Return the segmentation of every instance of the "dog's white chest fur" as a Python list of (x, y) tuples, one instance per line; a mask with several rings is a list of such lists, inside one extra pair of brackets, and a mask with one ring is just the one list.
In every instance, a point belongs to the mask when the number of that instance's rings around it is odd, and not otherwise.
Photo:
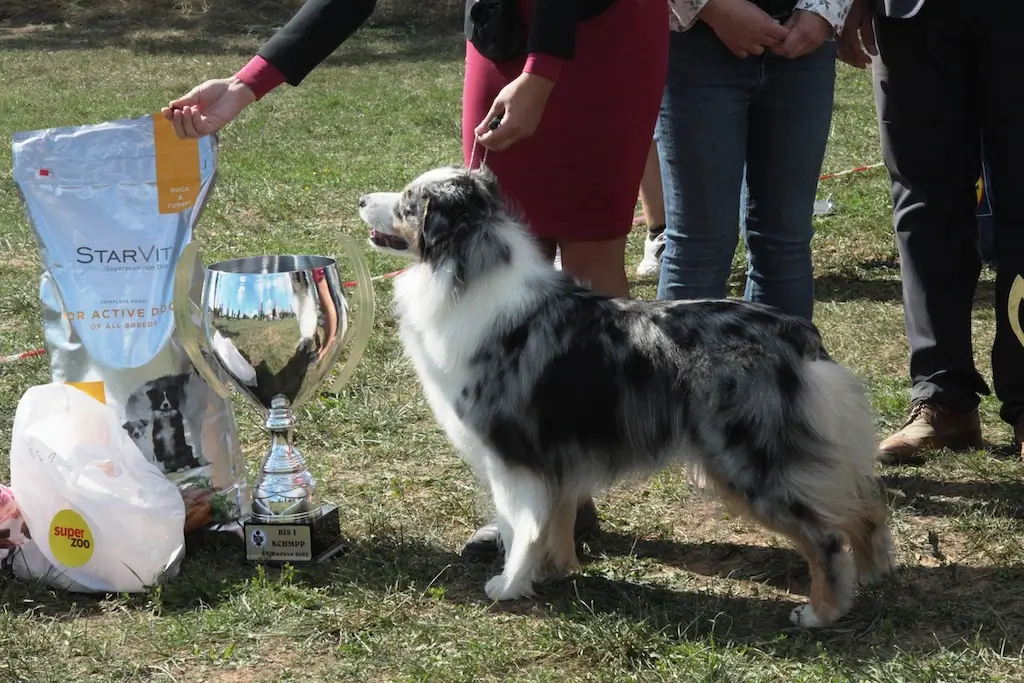
[(480, 380), (471, 365), (473, 357), (491, 336), (496, 325), (519, 314), (534, 302), (524, 285), (522, 273), (513, 268), (503, 269), (492, 277), (486, 286), (474, 288), (456, 302), (445, 283), (446, 278), (438, 278), (426, 265), (416, 265), (395, 280), (395, 309), (399, 322), (400, 334), (406, 353), (414, 365), (430, 407), (456, 448), (471, 467), (479, 470), (488, 450), (477, 433), (456, 415), (455, 404), (464, 389)]
[(478, 306), (450, 306), (425, 266), (417, 265), (395, 280), (396, 311), (399, 319), (400, 335), (407, 354), (415, 368), (431, 410), (453, 444), (470, 466), (477, 470), (482, 464), (474, 455), (480, 453), (482, 445), (477, 435), (470, 430), (456, 414), (455, 402), (466, 383), (470, 381), (469, 361), (476, 346), (474, 335), (480, 329), (479, 317), (474, 325), (471, 316), (487, 317), (487, 312)]

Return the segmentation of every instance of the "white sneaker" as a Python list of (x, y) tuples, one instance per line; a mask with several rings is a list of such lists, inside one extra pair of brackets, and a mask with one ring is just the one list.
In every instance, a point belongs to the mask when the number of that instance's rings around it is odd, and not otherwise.
[(638, 266), (636, 271), (638, 276), (646, 276), (659, 275), (661, 268), (661, 258), (665, 248), (666, 240), (665, 232), (663, 231), (651, 239), (649, 232), (645, 241), (643, 258)]

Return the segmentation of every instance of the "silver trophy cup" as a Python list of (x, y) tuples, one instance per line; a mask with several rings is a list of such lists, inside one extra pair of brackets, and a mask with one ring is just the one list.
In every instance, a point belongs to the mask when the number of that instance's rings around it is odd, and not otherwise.
[(335, 258), (304, 255), (279, 255), (232, 259), (203, 267), (195, 240), (186, 246), (176, 267), (174, 286), (174, 314), (181, 344), (199, 373), (218, 394), (228, 398), (232, 384), (260, 414), (272, 440), (252, 488), (252, 516), (243, 522), (247, 559), (268, 563), (320, 561), (334, 554), (342, 547), (338, 507), (320, 502), (315, 480), (293, 440), (297, 409), (316, 394), (347, 347), (349, 352), (332, 390), (338, 392), (351, 376), (365, 350), (372, 329), (374, 296), (366, 263), (354, 240), (343, 236), (342, 244), (352, 264), (357, 283), (355, 295), (356, 311), (353, 323)]

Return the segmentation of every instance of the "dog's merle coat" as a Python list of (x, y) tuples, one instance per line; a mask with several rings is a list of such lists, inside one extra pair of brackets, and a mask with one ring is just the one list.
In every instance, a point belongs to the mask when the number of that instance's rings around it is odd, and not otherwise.
[(501, 600), (529, 594), (546, 561), (558, 573), (577, 566), (571, 528), (576, 505), (594, 490), (684, 462), (745, 513), (791, 538), (812, 566), (812, 604), (794, 610), (793, 621), (807, 625), (829, 624), (851, 607), (856, 571), (867, 581), (888, 571), (891, 544), (886, 512), (874, 473), (875, 436), (869, 407), (857, 379), (830, 358), (814, 325), (769, 307), (737, 301), (652, 302), (619, 300), (596, 294), (550, 266), (519, 221), (505, 210), (495, 178), (487, 172), (447, 168), (424, 173), (401, 193), (377, 193), (361, 199), (361, 214), (371, 227), (371, 243), (385, 251), (407, 253), (419, 262), (396, 280), (395, 297), (403, 344), (417, 371), (433, 411), (462, 455), (490, 483), (506, 553), (505, 571), (487, 583), (488, 596)]

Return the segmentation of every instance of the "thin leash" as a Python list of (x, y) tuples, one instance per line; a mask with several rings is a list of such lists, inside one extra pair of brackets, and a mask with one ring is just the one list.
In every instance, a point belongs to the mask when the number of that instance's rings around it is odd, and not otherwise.
[[(471, 150), (471, 154), (469, 162), (469, 169), (473, 171), (478, 142), (478, 138), (474, 135), (474, 140)], [(488, 130), (492, 131), (497, 129), (501, 122), (502, 116), (500, 115), (493, 118), (488, 124)], [(483, 167), (486, 163), (487, 157), (490, 150), (485, 148), (480, 161), (480, 167)]]

